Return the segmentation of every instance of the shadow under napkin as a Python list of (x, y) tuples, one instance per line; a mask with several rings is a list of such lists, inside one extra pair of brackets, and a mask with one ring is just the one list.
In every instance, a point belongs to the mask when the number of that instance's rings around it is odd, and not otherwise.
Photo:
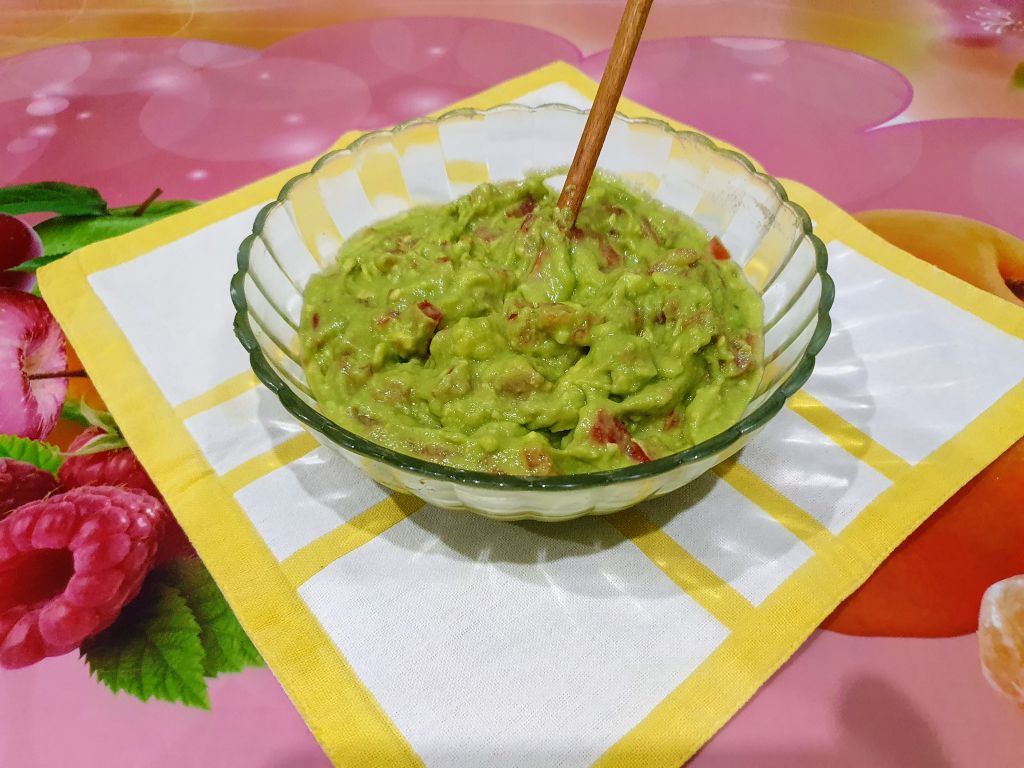
[(863, 674), (852, 680), (843, 692), (842, 699), (836, 703), (839, 731), (834, 743), (814, 750), (789, 750), (776, 744), (767, 750), (719, 751), (713, 739), (694, 760), (702, 768), (732, 768), (736, 766), (756, 766), (760, 768), (861, 768), (869, 764), (874, 768), (952, 768), (952, 763), (944, 751), (940, 740), (926, 718), (900, 690), (881, 678)]

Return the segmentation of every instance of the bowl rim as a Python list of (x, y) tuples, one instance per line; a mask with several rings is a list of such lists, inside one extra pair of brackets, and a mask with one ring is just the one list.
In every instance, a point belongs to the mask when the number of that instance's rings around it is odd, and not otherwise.
[(821, 282), (821, 293), (817, 309), (817, 325), (804, 353), (782, 384), (759, 406), (723, 432), (686, 450), (637, 465), (596, 472), (538, 477), (489, 473), (452, 467), (394, 451), (350, 432), (306, 404), (275, 371), (259, 345), (250, 323), (243, 284), (248, 271), (251, 248), (271, 211), (285, 203), (294, 184), (317, 174), (323, 166), (339, 155), (355, 153), (362, 143), (384, 136), (392, 136), (420, 124), (437, 124), (449, 119), (485, 116), (489, 113), (510, 110), (529, 112), (556, 109), (586, 115), (588, 111), (557, 102), (531, 106), (510, 103), (484, 109), (456, 108), (434, 117), (418, 117), (389, 128), (367, 132), (344, 147), (330, 151), (319, 158), (307, 172), (296, 175), (284, 184), (277, 197), (258, 212), (250, 235), (243, 240), (237, 252), (237, 269), (230, 281), (230, 293), (235, 311), (233, 326), (235, 335), (249, 355), (251, 368), (261, 382), (276, 395), (284, 408), (305, 426), (351, 452), (419, 476), (479, 488), (530, 491), (566, 491), (653, 478), (679, 466), (703, 461), (727, 449), (743, 436), (764, 426), (809, 378), (818, 355), (831, 333), (830, 310), (834, 300), (834, 283), (828, 272), (828, 255), (824, 243), (813, 232), (811, 219), (803, 207), (791, 201), (782, 184), (775, 178), (758, 170), (750, 159), (738, 151), (720, 147), (709, 137), (696, 131), (677, 129), (664, 120), (647, 117), (629, 117), (617, 111), (615, 118), (630, 124), (645, 124), (698, 143), (739, 164), (752, 176), (770, 185), (783, 205), (795, 214), (815, 252), (816, 272)]

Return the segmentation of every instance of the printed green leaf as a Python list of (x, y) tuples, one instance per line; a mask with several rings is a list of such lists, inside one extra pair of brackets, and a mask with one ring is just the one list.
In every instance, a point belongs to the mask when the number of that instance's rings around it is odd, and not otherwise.
[(0, 212), (14, 215), (30, 213), (52, 212), (62, 216), (96, 215), (106, 213), (108, 206), (96, 189), (57, 182), (43, 182), (39, 183), (11, 186), (0, 189)]
[(195, 206), (192, 201), (156, 201), (148, 206), (142, 215), (133, 215), (139, 206), (112, 209), (107, 215), (75, 216), (58, 216), (40, 223), (35, 228), (43, 244), (45, 255), (17, 267), (17, 271), (29, 271), (59, 258), (75, 250), (97, 242), (125, 234)]
[(204, 654), (199, 625), (181, 594), (154, 574), (147, 581), (139, 595), (126, 607), (113, 625), (82, 645), (82, 654), (95, 677), (113, 691), (124, 691), (144, 701), (154, 698), (209, 710), (207, 685), (204, 676)]
[(117, 425), (110, 412), (96, 410), (90, 406), (83, 400), (75, 401), (67, 400), (62, 408), (61, 417), (87, 427), (97, 427), (110, 434), (121, 434)]
[(0, 458), (9, 458), (31, 464), (45, 471), (55, 474), (63, 462), (62, 456), (58, 448), (49, 444), (38, 441), (11, 435), (0, 435)]
[(67, 255), (67, 252), (52, 254), (45, 254), (39, 257), (25, 261), (6, 270), (12, 272), (34, 272), (40, 268)]
[(1013, 88), (1024, 89), (1024, 61), (1021, 61), (1015, 68), (1011, 78), (1011, 84)]
[(135, 205), (110, 209), (110, 215), (121, 217), (130, 217), (141, 218), (147, 216), (151, 216), (158, 219), (188, 210), (199, 204), (195, 201), (183, 200), (156, 200), (149, 204), (141, 216), (135, 217), (135, 213), (141, 206)]
[(244, 631), (221, 592), (200, 560), (194, 558), (179, 561), (168, 567), (168, 580), (183, 596), (200, 626), (200, 639), (206, 654), (204, 668), (207, 677), (214, 677), (221, 673), (237, 672), (247, 667), (265, 665), (264, 661)]
[(89, 427), (91, 424), (84, 414), (82, 408), (85, 404), (83, 401), (75, 402), (71, 400), (67, 400), (62, 408), (61, 414), (61, 418), (75, 423), (84, 427)]
[(65, 454), (67, 456), (83, 456), (121, 449), (127, 447), (127, 442), (120, 434), (114, 433), (106, 433), (91, 440), (83, 446), (72, 452)]

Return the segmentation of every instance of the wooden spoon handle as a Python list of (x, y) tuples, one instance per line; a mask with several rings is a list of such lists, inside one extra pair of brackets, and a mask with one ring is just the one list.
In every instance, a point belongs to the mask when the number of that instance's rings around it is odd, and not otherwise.
[(639, 43), (653, 0), (628, 0), (590, 112), (557, 204), (559, 208), (567, 209), (574, 224), (585, 196), (617, 105), (637, 47)]

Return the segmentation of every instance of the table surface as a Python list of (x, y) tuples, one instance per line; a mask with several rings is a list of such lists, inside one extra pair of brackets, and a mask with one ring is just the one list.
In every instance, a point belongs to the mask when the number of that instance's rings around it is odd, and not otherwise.
[[(298, 9), (284, 0), (190, 0), (5, 0), (0, 58), (0, 102), (17, 107), (0, 112), (0, 184), (56, 179), (95, 186), (115, 205), (138, 201), (159, 185), (168, 197), (206, 199), (316, 154), (347, 128), (383, 125), (437, 108), (509, 75), (560, 57), (598, 77), (622, 4), (614, 2), (535, 0), (508, 3), (456, 0), (308, 0)], [(910, 208), (965, 215), (1024, 237), (1018, 190), (1024, 188), (1024, 83), (1014, 87), (1014, 70), (1024, 59), (1024, 1), (927, 0), (658, 1), (626, 92), (651, 107), (738, 145), (775, 173), (807, 182), (850, 210)], [(932, 614), (951, 617), (918, 633), (905, 614), (864, 597), (857, 606), (859, 623), (837, 616), (809, 642), (692, 761), (693, 766), (901, 766), (1018, 766), (1024, 750), (1024, 713), (995, 695), (981, 676), (969, 606), (956, 605), (939, 580), (914, 588)], [(268, 670), (253, 670), (213, 681), (209, 713), (112, 694), (91, 680), (75, 653), (0, 675), (0, 766), (210, 765), (279, 768), (329, 764)], [(441, 49), (451, 44), (457, 64), (440, 80), (403, 68), (412, 51)], [(251, 70), (229, 83), (198, 76), (203, 61), (234, 56)], [(257, 126), (275, 118), (274, 131), (239, 128), (231, 94), (251, 97)], [(39, 87), (71, 72), (77, 90), (69, 100), (40, 96)], [(336, 40), (347, 33), (374, 43), (339, 55)], [(374, 86), (375, 68), (400, 73), (385, 93)], [(425, 14), (472, 16), (489, 22), (412, 19)], [(973, 544), (985, 547), (987, 532), (962, 520)], [(1023, 450), (1008, 470), (1024, 483)], [(339, 112), (316, 109), (326, 99), (347, 105)], [(188, 119), (176, 115), (181, 98), (191, 99)], [(187, 73), (166, 63), (176, 57), (194, 66)], [(927, 535), (909, 544), (927, 557)], [(229, 157), (217, 132), (232, 131)], [(503, 36), (511, 22), (535, 27)], [(1022, 556), (1006, 567), (1024, 573)]]

